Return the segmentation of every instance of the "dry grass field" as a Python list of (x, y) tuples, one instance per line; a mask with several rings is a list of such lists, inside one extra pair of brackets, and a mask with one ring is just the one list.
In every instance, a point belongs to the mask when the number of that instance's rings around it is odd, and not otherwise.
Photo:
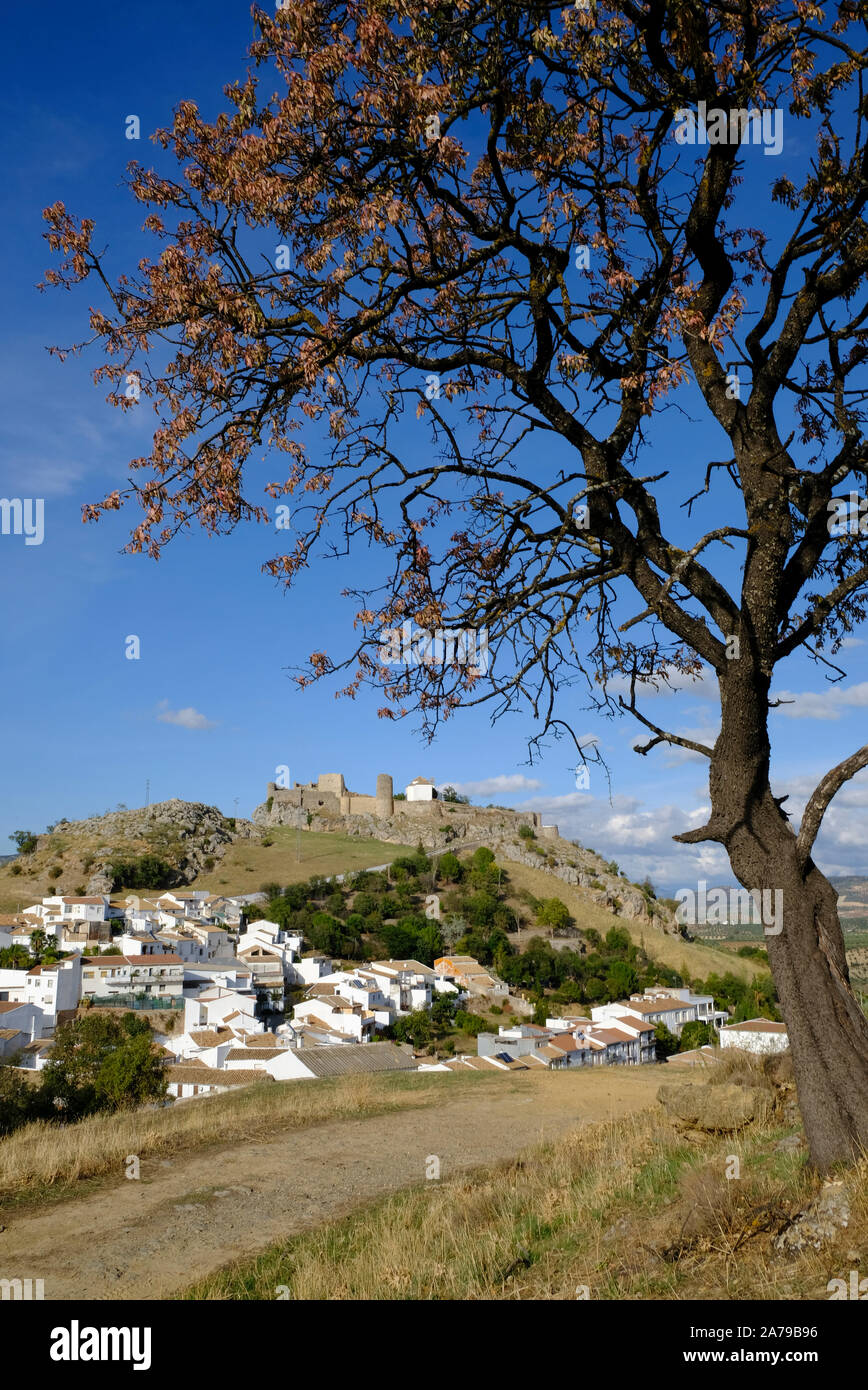
[[(182, 1152), (193, 1153), (216, 1143), (247, 1142), (330, 1120), (366, 1116), (438, 1103), (444, 1093), (433, 1077), (412, 1073), (393, 1076), (386, 1074), (308, 1082), (269, 1082), (162, 1108), (147, 1108), (96, 1115), (64, 1128), (40, 1122), (27, 1125), (0, 1141), (0, 1213), (6, 1205), (49, 1195), (46, 1189), (54, 1189), (54, 1195), (64, 1195), (82, 1180), (122, 1171), (124, 1157), (132, 1152), (142, 1159)], [(458, 1077), (456, 1093), (466, 1079)]]
[(382, 842), (341, 833), (302, 831), (283, 826), (270, 829), (267, 834), (274, 842), (266, 846), (247, 840), (240, 840), (232, 844), (212, 872), (200, 875), (191, 886), (195, 888), (207, 888), (210, 892), (245, 893), (258, 891), (262, 883), (273, 882), (282, 886), (306, 880), (315, 875), (343, 874), (391, 862), (396, 858), (413, 852), (413, 847)]
[[(630, 1115), (576, 1129), (513, 1161), (417, 1185), (281, 1244), (191, 1286), (186, 1296), (195, 1299), (273, 1299), (282, 1287), (292, 1300), (577, 1300), (798, 1300), (827, 1299), (829, 1280), (868, 1265), (868, 1160), (849, 1175), (852, 1195), (849, 1223), (819, 1250), (780, 1254), (773, 1240), (816, 1193), (820, 1183), (809, 1170), (797, 1127), (780, 1117), (735, 1136), (684, 1136), (656, 1105)], [(719, 1081), (733, 1080), (735, 1069), (723, 1066)], [(736, 1068), (749, 1074), (753, 1064), (742, 1059)]]

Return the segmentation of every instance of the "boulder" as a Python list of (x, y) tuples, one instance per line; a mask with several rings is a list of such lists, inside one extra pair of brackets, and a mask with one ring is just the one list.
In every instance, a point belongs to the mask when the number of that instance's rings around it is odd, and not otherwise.
[(747, 1088), (736, 1085), (708, 1085), (688, 1083), (667, 1083), (658, 1088), (657, 1099), (672, 1120), (682, 1127), (709, 1133), (726, 1133), (736, 1131), (755, 1121), (766, 1118), (771, 1108), (771, 1098), (768, 1093), (756, 1088)]
[(838, 1233), (849, 1225), (852, 1191), (845, 1180), (833, 1180), (825, 1182), (820, 1192), (775, 1239), (775, 1248), (779, 1253), (796, 1255), (807, 1249), (818, 1250), (835, 1239)]

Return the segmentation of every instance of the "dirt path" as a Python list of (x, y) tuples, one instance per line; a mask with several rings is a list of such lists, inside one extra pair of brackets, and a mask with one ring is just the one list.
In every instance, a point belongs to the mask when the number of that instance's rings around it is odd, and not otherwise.
[(477, 1165), (512, 1158), (522, 1150), (586, 1123), (650, 1106), (661, 1080), (658, 1067), (540, 1075), (514, 1074), (503, 1078), (504, 1090), (450, 1100), (432, 1108), (322, 1124), (262, 1141), (170, 1160), (142, 1160), (140, 1181), (125, 1180), (92, 1195), (50, 1206), (44, 1213), (13, 1216), (0, 1234), (0, 1277), (42, 1278), (46, 1300), (160, 1298), (173, 1296), (201, 1277), (238, 1258), (253, 1255), (267, 1245), (333, 1218), (364, 1202), (423, 1180), (427, 1156), (439, 1156), (442, 1177)]

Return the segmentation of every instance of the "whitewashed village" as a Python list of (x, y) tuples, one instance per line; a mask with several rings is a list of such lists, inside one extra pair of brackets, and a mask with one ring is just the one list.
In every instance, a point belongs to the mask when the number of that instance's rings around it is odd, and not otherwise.
[[(0, 1056), (25, 1073), (38, 1073), (50, 1061), (55, 1030), (87, 1009), (146, 1011), (164, 1060), (167, 1095), (181, 1101), (267, 1080), (295, 1080), (382, 1071), (491, 1071), (649, 1065), (658, 1060), (654, 1033), (660, 1023), (677, 1039), (689, 1022), (707, 1024), (718, 1046), (766, 1054), (787, 1048), (786, 1025), (761, 1018), (732, 1022), (711, 995), (663, 985), (540, 1022), (528, 1022), (529, 1001), (470, 955), (441, 955), (429, 966), (413, 959), (378, 959), (345, 965), (318, 951), (306, 950), (304, 938), (263, 917), (248, 921), (265, 894), (220, 896), (201, 889), (172, 889), (152, 898), (130, 896), (119, 902), (110, 895), (50, 896), (0, 920), (0, 947), (51, 942), (63, 958), (29, 967), (0, 969)], [(440, 1058), (385, 1038), (399, 1019), (430, 1010), (446, 995), (461, 1007), (483, 1002), (512, 1017), (495, 1032), (479, 1032), (476, 1053)], [(681, 1054), (679, 1060), (700, 1065), (719, 1054), (709, 1044)]]

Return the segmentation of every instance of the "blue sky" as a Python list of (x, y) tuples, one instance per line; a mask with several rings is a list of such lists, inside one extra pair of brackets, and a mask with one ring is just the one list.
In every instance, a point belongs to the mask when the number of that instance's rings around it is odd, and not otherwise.
[[(96, 245), (108, 244), (116, 265), (139, 258), (141, 215), (119, 183), (129, 158), (150, 162), (152, 146), (125, 140), (126, 115), (139, 114), (144, 135), (168, 121), (177, 100), (193, 97), (212, 113), (224, 83), (243, 72), (251, 27), (247, 5), (157, 2), (142, 8), (89, 3), (85, 13), (57, 6), (41, 11), (38, 30), (26, 8), (6, 17), (8, 51), (17, 53), (1, 96), (6, 209), (2, 224), (4, 285), (0, 496), (45, 498), (45, 542), (26, 547), (22, 536), (0, 536), (0, 570), (4, 591), (2, 713), (4, 741), (0, 852), (10, 831), (144, 803), (147, 778), (152, 801), (177, 796), (249, 815), (282, 763), (301, 781), (338, 769), (357, 791), (371, 790), (378, 771), (391, 771), (398, 787), (419, 774), (459, 785), (477, 801), (533, 807), (628, 870), (671, 889), (704, 876), (717, 883), (732, 878), (716, 847), (675, 847), (671, 834), (702, 822), (708, 799), (704, 762), (675, 749), (639, 758), (630, 750), (638, 730), (630, 719), (608, 721), (582, 711), (578, 688), (564, 711), (585, 734), (596, 736), (613, 773), (611, 794), (596, 768), (587, 791), (577, 791), (569, 748), (555, 744), (533, 768), (526, 765), (530, 721), (514, 715), (492, 727), (484, 710), (458, 714), (429, 747), (414, 733), (415, 721), (378, 721), (375, 694), (336, 702), (332, 686), (297, 692), (286, 671), (319, 648), (338, 653), (351, 643), (353, 602), (339, 596), (351, 577), (339, 563), (319, 563), (286, 595), (259, 568), (279, 547), (268, 527), (249, 527), (221, 540), (190, 534), (167, 548), (159, 562), (120, 554), (129, 526), (125, 512), (83, 527), (79, 508), (124, 482), (126, 462), (147, 447), (146, 416), (112, 410), (90, 381), (91, 361), (56, 362), (45, 347), (82, 338), (94, 289), (39, 294), (35, 287), (50, 263), (40, 211), (58, 199), (97, 222)], [(774, 717), (776, 787), (796, 809), (826, 769), (863, 742), (868, 683), (865, 647), (857, 634), (846, 653), (847, 680), (831, 689), (820, 670), (799, 657), (781, 672), (778, 687), (796, 698)], [(861, 872), (868, 824), (868, 779), (863, 773), (837, 799), (818, 844), (817, 859), (831, 873)], [(655, 458), (665, 452), (680, 489), (698, 457), (722, 457), (698, 409), (695, 424), (668, 416), (655, 429)], [(702, 681), (681, 693), (654, 697), (649, 716), (661, 725), (714, 739), (715, 689)], [(746, 197), (800, 154), (797, 132), (778, 161), (756, 152)], [(125, 659), (125, 639), (134, 633), (141, 641), (140, 660)]]

